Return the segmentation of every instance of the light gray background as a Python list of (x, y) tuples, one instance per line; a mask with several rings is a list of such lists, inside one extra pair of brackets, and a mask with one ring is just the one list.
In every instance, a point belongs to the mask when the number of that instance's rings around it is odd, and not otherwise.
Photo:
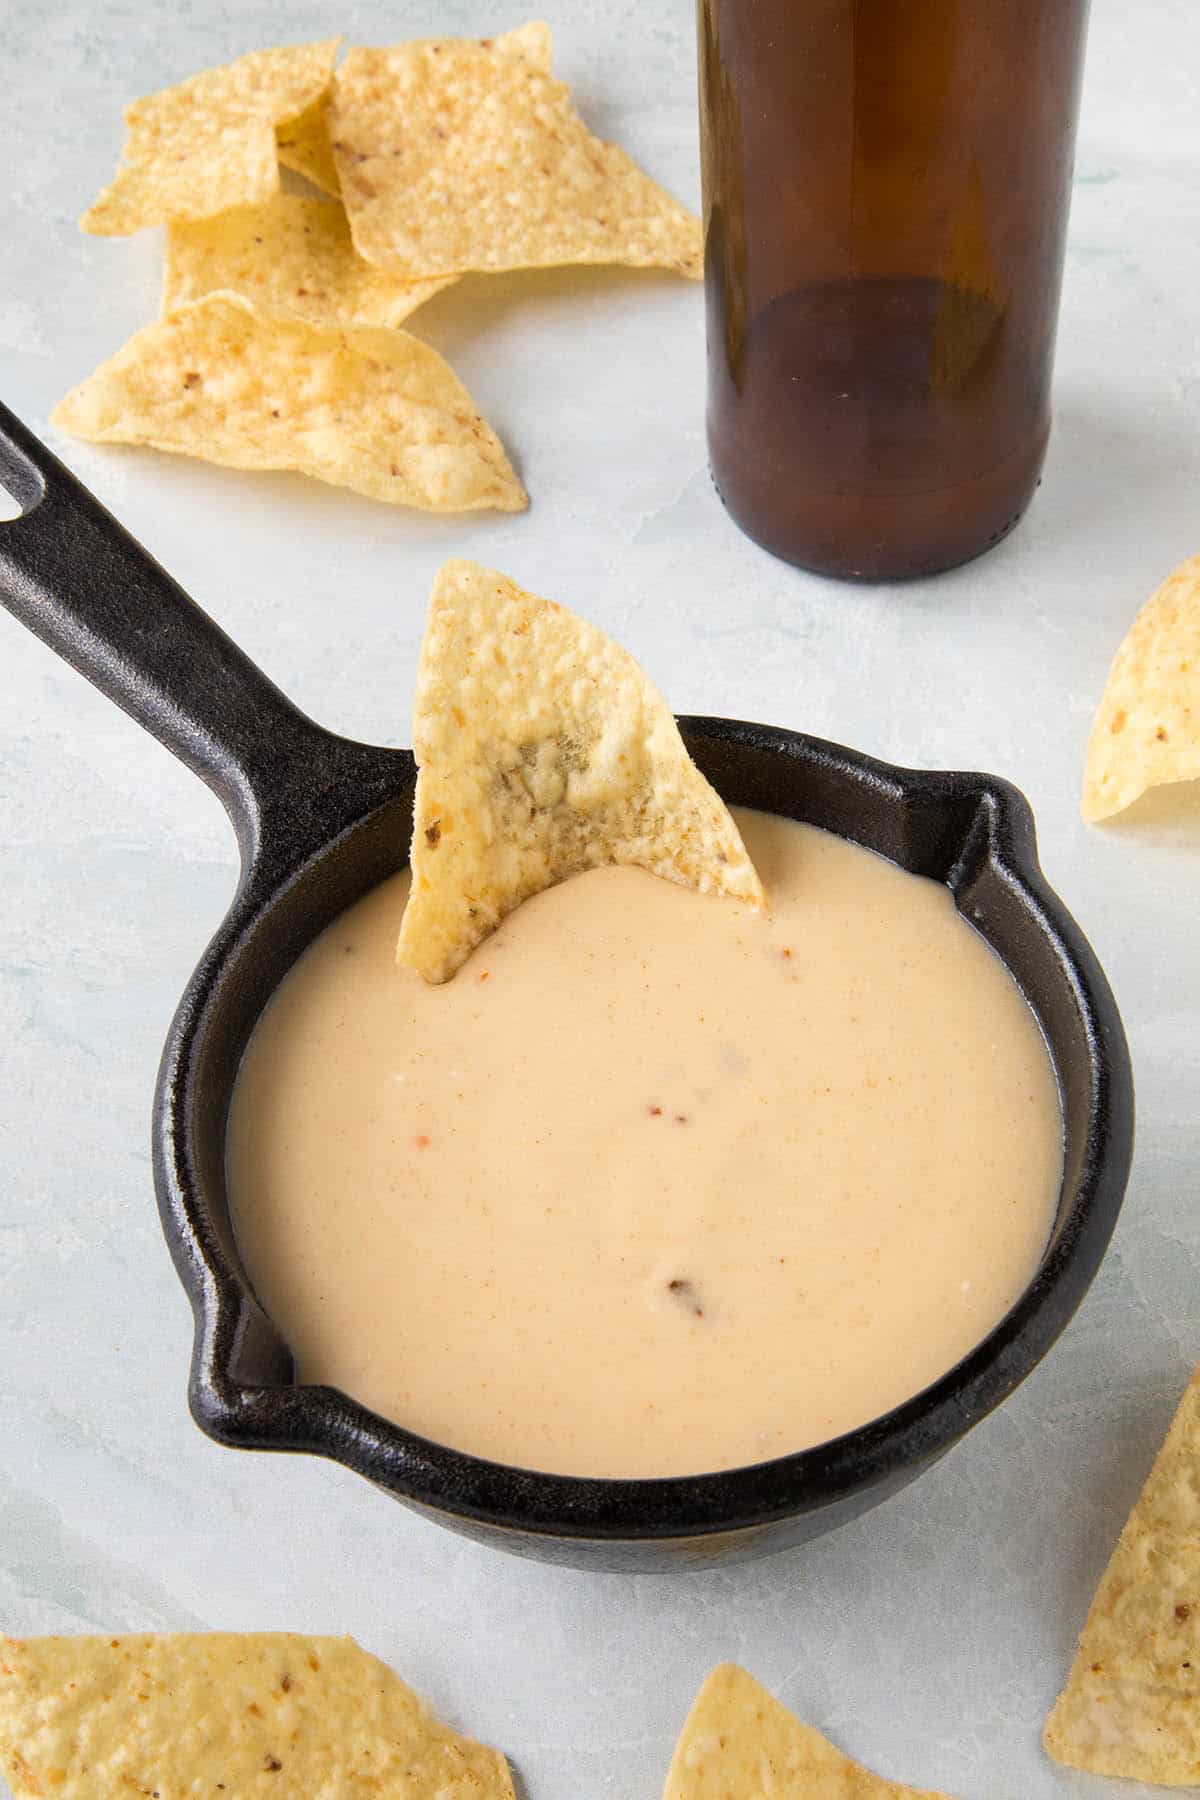
[[(1058, 364), (1057, 425), (1044, 490), (1017, 535), (984, 561), (926, 585), (858, 590), (801, 575), (763, 556), (725, 520), (704, 472), (701, 292), (673, 278), (602, 270), (466, 282), (413, 321), (450, 357), (516, 456), (534, 501), (528, 516), (435, 519), (375, 505), (294, 477), (244, 476), (151, 454), (50, 439), (99, 495), (302, 706), (339, 731), (402, 743), (430, 575), (447, 555), (479, 557), (591, 616), (639, 655), (678, 708), (784, 722), (917, 766), (981, 766), (1013, 778), (1035, 805), (1046, 871), (1094, 940), (1124, 1009), (1139, 1077), (1140, 1141), (1126, 1215), (1099, 1282), (1065, 1339), (1016, 1397), (904, 1497), (808, 1551), (721, 1574), (636, 1579), (538, 1568), (456, 1540), (330, 1465), (220, 1451), (190, 1425), (183, 1400), (191, 1321), (155, 1223), (147, 1148), (148, 1105), (159, 1048), (177, 994), (233, 891), (234, 845), (217, 804), (183, 768), (3, 615), (0, 619), (0, 1621), (13, 1633), (203, 1627), (350, 1631), (426, 1693), (444, 1714), (507, 1749), (534, 1800), (653, 1800), (692, 1692), (715, 1661), (739, 1658), (805, 1717), (883, 1773), (973, 1800), (1140, 1793), (1055, 1770), (1038, 1740), (1094, 1583), (1200, 1346), (1197, 1316), (1200, 799), (1183, 794), (1103, 833), (1083, 827), (1076, 805), (1086, 728), (1114, 647), (1144, 595), (1200, 541), (1200, 194), (1195, 0), (1098, 0), (1093, 25)], [(0, 54), (0, 395), (39, 431), (58, 397), (156, 312), (160, 248), (154, 232), (119, 242), (81, 237), (74, 222), (116, 160), (124, 101), (251, 47), (342, 31), (359, 40), (506, 29), (524, 16), (468, 0), (290, 5), (7, 0)], [(556, 62), (591, 121), (688, 201), (698, 199), (692, 19), (688, 0), (595, 0), (558, 9)]]

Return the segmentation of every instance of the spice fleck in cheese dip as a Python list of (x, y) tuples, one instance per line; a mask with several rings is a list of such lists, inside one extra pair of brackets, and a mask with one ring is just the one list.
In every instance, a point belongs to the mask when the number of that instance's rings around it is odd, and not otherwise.
[(798, 1450), (872, 1419), (945, 1373), (995, 1325), (1032, 1276), (1052, 1223), (1061, 1174), (1061, 1111), (1048, 1055), (1032, 1014), (1000, 961), (955, 911), (949, 893), (831, 835), (764, 814), (736, 816), (770, 901), (763, 913), (623, 867), (597, 868), (526, 900), (442, 987), (393, 964), (407, 875), (385, 883), (340, 917), (297, 963), (266, 1011), (248, 1049), (232, 1104), (227, 1159), (237, 1235), (258, 1294), (296, 1352), (300, 1379), (336, 1385), (387, 1417), (448, 1445), (519, 1466), (586, 1476), (669, 1476), (740, 1465)]

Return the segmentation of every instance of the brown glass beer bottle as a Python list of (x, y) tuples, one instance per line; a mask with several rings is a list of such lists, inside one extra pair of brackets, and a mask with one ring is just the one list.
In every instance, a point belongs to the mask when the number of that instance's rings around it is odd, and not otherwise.
[(1050, 427), (1049, 394), (1088, 0), (698, 0), (708, 350), (708, 432), (713, 479), (729, 512), (750, 536), (784, 559), (830, 575), (870, 579), (924, 575), (962, 562), (999, 541), (1019, 519), (1039, 480)]

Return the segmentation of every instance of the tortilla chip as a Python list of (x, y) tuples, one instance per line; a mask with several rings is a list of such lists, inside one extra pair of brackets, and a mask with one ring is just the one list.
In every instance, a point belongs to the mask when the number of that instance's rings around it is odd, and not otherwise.
[(1043, 1735), (1046, 1751), (1059, 1762), (1091, 1772), (1168, 1786), (1200, 1786), (1200, 1368), (1190, 1382), (1147, 1481), (1131, 1513), (1093, 1599), (1066, 1687), (1051, 1713)]
[(413, 733), (418, 765), (411, 858), (412, 883), (399, 938), (398, 959), (435, 984), (449, 979), (476, 946), (523, 900), (571, 875), (606, 864), (634, 864), (685, 886), (762, 905), (762, 887), (725, 805), (691, 762), (667, 705), (627, 651), (566, 609), (524, 591), (506, 577), (469, 562), (451, 561), (435, 577), (417, 681)]
[(295, 119), (276, 128), (276, 143), (278, 159), (281, 164), (306, 178), (312, 184), (331, 196), (340, 197), (340, 189), (329, 136), (328, 119), (328, 95), (324, 94)]
[(86, 440), (146, 445), (246, 470), (295, 470), (379, 500), (435, 511), (523, 510), (528, 500), (497, 438), (453, 372), (436, 351), (403, 331), (322, 329), (301, 321), (258, 312), (237, 295), (215, 294), (178, 310), (135, 334), (121, 350), (59, 404), (52, 422)]
[(1145, 604), (1116, 654), (1089, 739), (1082, 806), (1084, 818), (1093, 823), (1118, 813), (1152, 787), (1200, 778), (1200, 558), (1198, 554), (1179, 566)]
[(666, 1781), (663, 1800), (764, 1800), (767, 1795), (781, 1800), (893, 1800), (947, 1800), (942, 1796), (882, 1779), (847, 1758), (815, 1730), (803, 1724), (749, 1674), (735, 1664), (717, 1667), (702, 1686), (681, 1732)]
[(278, 193), (262, 206), (236, 209), (204, 221), (175, 222), (168, 228), (163, 306), (164, 313), (214, 292), (235, 292), (261, 311), (285, 313), (321, 326), (395, 326), (451, 282), (447, 279), (411, 283), (367, 264), (354, 253), (343, 208), (323, 201)]
[(105, 1800), (118, 1794), (153, 1795), (159, 1800), (189, 1800), (223, 1791), (232, 1800), (309, 1796), (335, 1800), (377, 1800), (382, 1793), (400, 1800), (513, 1800), (513, 1784), (503, 1754), (459, 1736), (433, 1718), (422, 1701), (384, 1665), (346, 1638), (216, 1633), (92, 1637), (0, 1638), (0, 1760), (16, 1800)]
[(82, 230), (99, 235), (124, 235), (177, 218), (201, 218), (241, 205), (262, 203), (279, 187), (275, 126), (301, 113), (328, 88), (340, 38), (317, 43), (255, 52), (133, 102), (125, 111), (128, 134), (117, 176), (81, 220)]
[[(324, 94), (296, 119), (277, 129), (276, 138), (279, 161), (326, 193), (339, 198), (341, 191), (329, 133), (328, 94)], [(532, 23), (492, 40), (493, 47), (522, 53), (546, 71), (550, 69), (552, 41), (549, 25)]]
[(581, 263), (667, 266), (696, 279), (702, 275), (701, 224), (637, 167), (625, 152), (592, 136), (578, 116), (565, 86), (553, 79), (537, 52), (549, 40), (544, 27), (528, 27), (504, 40), (423, 40), (386, 49), (353, 49), (334, 78), (329, 123), (340, 184), (357, 250), (368, 260), (412, 277)]

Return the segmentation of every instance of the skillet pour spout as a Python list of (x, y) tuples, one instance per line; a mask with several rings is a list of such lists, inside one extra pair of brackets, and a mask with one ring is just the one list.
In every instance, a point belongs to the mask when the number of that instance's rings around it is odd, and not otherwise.
[(161, 1224), (196, 1320), (188, 1399), (198, 1425), (224, 1445), (324, 1455), (358, 1472), (428, 1518), (517, 1554), (596, 1568), (639, 1570), (704, 1566), (798, 1545), (875, 1505), (919, 1476), (1030, 1374), (1067, 1324), (1098, 1269), (1118, 1216), (1132, 1155), (1134, 1100), (1127, 1045), (1114, 999), (1092, 951), (1040, 872), (1030, 808), (1009, 784), (984, 775), (903, 770), (797, 732), (719, 719), (680, 720), (688, 750), (728, 804), (760, 808), (822, 827), (950, 887), (957, 907), (1005, 962), (1041, 1023), (1061, 1091), (1065, 1168), (1055, 1226), (1034, 1279), (1000, 1324), (944, 1378), (880, 1419), (815, 1448), (747, 1468), (657, 1480), (569, 1478), (485, 1461), (416, 1436), (330, 1388), (298, 1383), (290, 1349), (254, 1297), (231, 1227), (223, 1162), (228, 1105), (242, 1054), (264, 1005), (299, 955), (339, 913), (406, 862), (416, 768), (410, 753), (348, 742), (306, 719), (17, 419), (0, 406), (0, 480), (25, 511), (0, 527), (0, 602), (192, 768), (222, 799), (238, 837), (242, 871), (232, 905), (181, 999), (164, 1050), (153, 1106), (153, 1163)]

